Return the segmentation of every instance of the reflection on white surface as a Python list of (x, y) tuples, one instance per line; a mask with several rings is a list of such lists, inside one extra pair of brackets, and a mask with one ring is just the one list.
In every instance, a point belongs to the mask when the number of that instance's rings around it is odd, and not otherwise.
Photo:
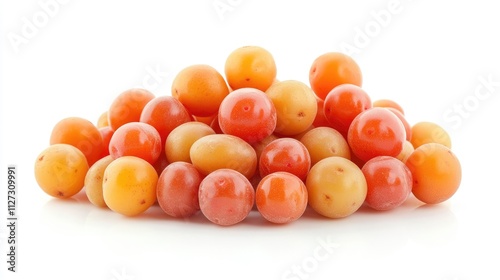
[(373, 269), (380, 269), (376, 266), (386, 260), (394, 261), (396, 272), (411, 266), (404, 258), (426, 254), (428, 250), (438, 254), (454, 245), (459, 225), (455, 216), (447, 203), (432, 206), (424, 205), (412, 196), (400, 207), (392, 211), (380, 212), (364, 207), (350, 217), (334, 220), (322, 217), (310, 209), (296, 222), (286, 225), (274, 225), (263, 219), (255, 210), (242, 223), (229, 227), (216, 226), (210, 222), (200, 213), (188, 219), (177, 219), (169, 217), (156, 205), (143, 214), (136, 217), (126, 217), (106, 209), (98, 208), (88, 202), (84, 194), (80, 193), (74, 199), (49, 199), (42, 208), (40, 215), (40, 234), (48, 242), (55, 242), (64, 246), (78, 242), (82, 255), (95, 254), (89, 262), (100, 260), (94, 264), (103, 266), (103, 279), (112, 272), (104, 271), (111, 266), (116, 274), (123, 266), (138, 279), (146, 279), (148, 272), (134, 264), (146, 257), (154, 265), (168, 265), (170, 270), (186, 269), (186, 275), (198, 275), (199, 271), (187, 268), (194, 261), (206, 264), (207, 271), (216, 272), (223, 263), (227, 273), (237, 269), (248, 269), (245, 264), (249, 258), (276, 274), (272, 279), (303, 279), (319, 279), (333, 272), (343, 274), (352, 270), (353, 275), (364, 272), (352, 267), (356, 262), (372, 259)]

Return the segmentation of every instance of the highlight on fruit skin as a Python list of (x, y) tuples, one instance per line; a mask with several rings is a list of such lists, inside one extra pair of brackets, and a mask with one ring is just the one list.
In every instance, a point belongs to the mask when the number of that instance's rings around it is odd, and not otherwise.
[(199, 185), (199, 197), (200, 209), (204, 216), (213, 223), (223, 226), (229, 226), (234, 225), (244, 220), (249, 214), (255, 202), (255, 192), (253, 187), (249, 180), (239, 172), (232, 169), (221, 168), (215, 171), (206, 176)]
[(301, 217), (305, 211), (308, 203), (308, 198), (307, 189), (303, 181), (293, 174), (286, 172), (274, 172), (261, 179), (256, 189), (256, 205), (259, 212), (264, 218), (270, 222), (280, 224), (290, 223), (295, 221)]

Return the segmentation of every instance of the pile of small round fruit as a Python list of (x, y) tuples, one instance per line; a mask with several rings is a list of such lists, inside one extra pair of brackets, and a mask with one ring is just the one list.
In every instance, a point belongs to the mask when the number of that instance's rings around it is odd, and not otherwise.
[(308, 85), (296, 80), (276, 81), (276, 66), (272, 55), (262, 47), (248, 46), (235, 49), (225, 60), (225, 78), (213, 67), (206, 65), (192, 65), (181, 70), (172, 82), (171, 95), (156, 96), (144, 89), (130, 89), (117, 96), (107, 111), (100, 116), (96, 126), (88, 120), (77, 117), (66, 118), (55, 124), (50, 137), (50, 146), (39, 154), (35, 163), (35, 177), (42, 190), (56, 198), (69, 198), (84, 189), (90, 203), (129, 216), (138, 215), (157, 203), (167, 215), (182, 218), (190, 217), (200, 210), (207, 219), (218, 225), (233, 225), (244, 220), (255, 205), (262, 217), (273, 223), (288, 223), (300, 218), (308, 206), (321, 215), (332, 218), (341, 218), (351, 215), (363, 205), (378, 210), (390, 210), (399, 206), (412, 194), (423, 203), (434, 204), (448, 200), (458, 189), (461, 179), (461, 168), (458, 158), (452, 153), (450, 137), (442, 127), (430, 122), (408, 123), (400, 105), (391, 100), (372, 101), (362, 87), (362, 74), (356, 62), (345, 54), (333, 52), (320, 55), (311, 65)]

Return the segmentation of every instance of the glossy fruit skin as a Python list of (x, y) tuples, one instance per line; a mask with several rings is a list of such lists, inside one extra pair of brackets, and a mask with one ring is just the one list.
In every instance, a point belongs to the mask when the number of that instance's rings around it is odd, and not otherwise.
[(58, 198), (68, 198), (78, 193), (83, 187), (86, 174), (89, 168), (85, 155), (78, 149), (72, 145), (64, 144), (55, 144), (50, 146), (40, 153), (37, 158), (34, 167), (35, 179), (42, 190), (50, 196)]
[(331, 90), (326, 97), (324, 103), (324, 114), (331, 127), (335, 129), (344, 135), (347, 135), (349, 127), (354, 118), (362, 112), (372, 108), (371, 100), (368, 94), (363, 89), (358, 86), (350, 84), (342, 84)]
[(91, 165), (98, 160), (105, 154), (104, 150), (105, 148), (101, 134), (96, 126), (88, 120), (78, 117), (67, 117), (60, 121), (53, 127), (50, 138), (50, 145), (57, 144), (69, 144), (79, 149), (85, 156), (89, 165)]
[(182, 104), (176, 99), (170, 96), (160, 96), (149, 101), (143, 109), (140, 117), (140, 121), (151, 125), (159, 132), (161, 139), (161, 143), (165, 143), (167, 136), (173, 129), (182, 124), (191, 121), (192, 117)]
[(257, 157), (257, 162), (261, 161), (260, 160), (260, 157), (262, 153), (262, 152), (268, 144), (269, 144), (273, 141), (279, 138), (279, 137), (274, 134), (271, 134), (271, 135), (260, 141), (256, 143), (253, 143), (252, 146), (254, 149), (256, 153)]
[(283, 224), (295, 221), (302, 216), (307, 206), (308, 198), (306, 186), (302, 180), (293, 174), (285, 172), (275, 172), (264, 177), (257, 186), (256, 193), (256, 205), (261, 215), (267, 220), (273, 223)]
[(274, 83), (266, 92), (276, 109), (277, 115), (277, 123), (275, 133), (285, 136), (291, 136), (299, 134), (303, 132), (311, 126), (317, 114), (317, 105), (316, 98), (313, 91), (305, 84), (299, 81), (291, 80)]
[(451, 138), (444, 128), (435, 123), (431, 122), (418, 122), (411, 127), (412, 135), (410, 142), (411, 142), (415, 149), (419, 147), (424, 144), (431, 143), (438, 143), (443, 145), (451, 149), (452, 144), (451, 142)]
[(199, 191), (199, 200), (201, 212), (213, 223), (224, 226), (228, 226), (236, 224), (244, 220), (250, 212), (254, 204), (255, 198), (255, 192), (251, 184), (247, 178), (240, 173), (231, 169), (220, 169), (211, 173), (204, 178), (200, 184)]
[(215, 131), (208, 125), (204, 123), (200, 122), (189, 122), (181, 125), (175, 128), (169, 135), (165, 143), (165, 153), (168, 161), (171, 162), (182, 161), (191, 163), (190, 153), (191, 145), (199, 139), (205, 136), (215, 134)]
[(356, 62), (349, 56), (345, 54), (336, 52), (331, 52), (318, 56), (313, 62), (309, 72), (309, 81), (312, 88), (315, 93), (319, 98), (324, 100), (329, 92), (338, 85), (345, 84), (353, 84), (361, 87), (362, 83), (362, 76), (360, 68)]
[(239, 172), (249, 179), (254, 175), (257, 167), (257, 158), (256, 153), (250, 144), (235, 136), (222, 134), (214, 134), (212, 135), (204, 136), (192, 144), (190, 151), (190, 155), (191, 161), (195, 167), (199, 170), (201, 174), (205, 176), (218, 169), (231, 169)]
[(134, 88), (125, 91), (116, 97), (110, 106), (108, 110), (108, 122), (110, 127), (115, 131), (121, 126), (127, 123), (132, 122), (139, 122), (142, 111), (146, 104), (156, 96), (147, 90), (138, 88)]
[(152, 206), (156, 201), (156, 189), (158, 177), (157, 173), (153, 166), (143, 159), (133, 156), (123, 156), (112, 161), (105, 170), (103, 182), (103, 195), (106, 205), (113, 211), (126, 216), (135, 216), (144, 212)]
[(360, 159), (365, 162), (377, 156), (389, 156), (396, 157), (402, 150), (406, 135), (404, 127), (398, 117), (388, 110), (384, 108), (373, 108), (360, 113), (353, 121), (348, 132), (348, 142), (354, 154)]
[(199, 186), (203, 177), (192, 164), (184, 162), (174, 162), (167, 166), (160, 175), (157, 186), (157, 200), (159, 205), (165, 213), (173, 217), (182, 218), (186, 218), (192, 216), (200, 210), (198, 196)]
[(103, 188), (102, 188), (105, 170), (109, 164), (113, 161), (113, 158), (109, 155), (102, 158), (95, 163), (91, 166), (86, 174), (84, 183), (85, 187), (85, 192), (87, 197), (92, 204), (101, 207), (107, 207), (103, 195)]
[(396, 115), (403, 125), (405, 129), (406, 138), (404, 138), (408, 141), (410, 141), (412, 136), (412, 133), (411, 126), (402, 113), (396, 109), (392, 108), (385, 108), (387, 109)]
[(135, 156), (143, 159), (152, 164), (158, 159), (162, 150), (162, 145), (160, 136), (156, 129), (149, 124), (138, 122), (131, 122), (122, 126), (115, 131), (110, 141), (109, 148), (110, 155), (115, 159), (124, 156)]
[(370, 159), (363, 167), (362, 171), (367, 182), (367, 195), (364, 203), (370, 208), (381, 211), (394, 209), (405, 202), (412, 190), (412, 176), (410, 171), (406, 166), (406, 165), (396, 158), (385, 156), (381, 156)]
[(256, 46), (246, 46), (234, 50), (227, 58), (225, 64), (225, 73), (229, 86), (234, 90), (242, 88), (255, 88), (265, 92), (275, 80), (277, 71), (274, 59), (271, 53), (262, 47)]
[(462, 176), (462, 171), (460, 162), (454, 153), (447, 147), (438, 143), (426, 143), (415, 149), (406, 162), (407, 166), (411, 172), (413, 177), (413, 186), (412, 191), (416, 198), (425, 203), (430, 204), (435, 204), (443, 202), (447, 200), (453, 196), (459, 188)]
[(280, 171), (288, 172), (298, 177), (304, 182), (311, 166), (311, 159), (307, 148), (298, 140), (291, 138), (279, 138), (268, 144), (264, 149), (261, 154), (259, 162), (259, 172), (261, 177), (265, 177), (269, 174)]
[(216, 114), (222, 101), (229, 93), (229, 89), (222, 75), (214, 68), (208, 65), (199, 64), (189, 66), (181, 70), (177, 75), (172, 83), (172, 96), (180, 101), (185, 107), (191, 115), (203, 117), (212, 116)]
[(349, 160), (341, 157), (330, 157), (320, 161), (312, 167), (307, 178), (306, 184), (309, 204), (316, 212), (326, 217), (333, 218), (341, 218), (349, 216), (358, 210), (364, 202), (367, 192), (367, 185), (363, 174), (358, 166)]
[(310, 155), (311, 159), (311, 164), (313, 165), (325, 158), (333, 156), (338, 156), (343, 157), (347, 159), (351, 159), (350, 149), (346, 140), (342, 134), (336, 130), (332, 128), (328, 127), (318, 127), (314, 128), (306, 133), (301, 137), (300, 141), (307, 149)]
[(270, 98), (263, 92), (257, 89), (249, 88), (242, 88), (234, 91), (223, 100), (219, 109), (218, 120), (220, 127), (223, 133), (236, 136), (251, 144), (258, 142), (272, 134), (276, 127), (277, 119), (277, 115), (276, 110)]

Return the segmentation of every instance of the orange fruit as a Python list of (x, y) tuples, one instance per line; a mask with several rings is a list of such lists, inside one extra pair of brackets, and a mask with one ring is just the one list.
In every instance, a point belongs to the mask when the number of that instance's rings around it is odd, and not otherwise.
[(262, 91), (266, 91), (275, 81), (277, 71), (274, 59), (271, 53), (262, 47), (254, 46), (246, 46), (234, 50), (228, 57), (225, 64), (225, 74), (230, 87), (234, 90), (247, 87), (256, 88)]
[(179, 100), (192, 115), (200, 117), (206, 117), (215, 115), (222, 101), (229, 93), (229, 89), (222, 75), (214, 68), (208, 65), (198, 64), (200, 65), (192, 65), (185, 68), (178, 73), (173, 82), (171, 90), (173, 97)]
[(109, 126), (115, 131), (121, 126), (127, 123), (132, 122), (139, 122), (142, 111), (146, 104), (155, 97), (152, 93), (144, 89), (134, 88), (126, 91), (117, 96), (111, 105), (108, 111), (108, 118)]
[(78, 117), (67, 117), (58, 122), (53, 128), (50, 138), (50, 145), (59, 144), (69, 144), (79, 149), (85, 156), (90, 167), (98, 160), (103, 157), (106, 147), (105, 147), (101, 134), (98, 129), (93, 123), (86, 119)]
[(318, 97), (324, 100), (329, 92), (335, 87), (341, 84), (352, 84), (361, 87), (362, 83), (362, 76), (361, 71), (358, 65), (350, 56), (336, 52), (329, 52), (317, 57), (310, 68), (309, 79), (311, 87)]

